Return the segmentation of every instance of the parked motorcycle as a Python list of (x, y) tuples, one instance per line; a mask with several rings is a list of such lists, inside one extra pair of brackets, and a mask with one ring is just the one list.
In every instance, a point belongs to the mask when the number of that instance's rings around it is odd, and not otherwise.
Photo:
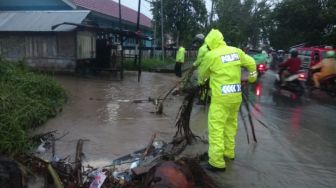
[(305, 90), (302, 82), (305, 82), (306, 80), (306, 74), (304, 71), (300, 71), (296, 74), (291, 75), (286, 78), (285, 77), (284, 84), (282, 84), (281, 79), (281, 74), (284, 69), (281, 69), (276, 76), (275, 82), (274, 84), (276, 89), (279, 90), (280, 94), (291, 98), (294, 99), (295, 99), (302, 96), (303, 95)]

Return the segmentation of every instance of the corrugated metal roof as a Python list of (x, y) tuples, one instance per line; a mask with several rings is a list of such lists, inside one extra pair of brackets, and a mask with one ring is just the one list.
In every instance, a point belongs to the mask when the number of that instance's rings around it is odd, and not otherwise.
[[(119, 5), (118, 3), (111, 0), (71, 0), (75, 5), (83, 8), (98, 12), (107, 15), (111, 16), (115, 18), (119, 18)], [(137, 11), (127, 7), (123, 5), (121, 5), (121, 11), (122, 19), (133, 23), (137, 23)], [(142, 25), (151, 28), (151, 19), (144, 15), (144, 14), (140, 13), (140, 25)], [(138, 0), (133, 2), (138, 3)]]
[(58, 27), (54, 30), (51, 29), (52, 26), (58, 24), (65, 22), (69, 22), (79, 24), (81, 24), (90, 12), (90, 11), (86, 10), (78, 11), (74, 11), (69, 11), (0, 11), (0, 31), (45, 31), (70, 31), (76, 28), (76, 26), (68, 25), (62, 25)]

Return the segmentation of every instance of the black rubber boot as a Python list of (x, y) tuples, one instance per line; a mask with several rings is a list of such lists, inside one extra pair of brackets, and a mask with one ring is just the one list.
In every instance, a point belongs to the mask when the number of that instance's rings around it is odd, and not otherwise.
[(207, 163), (205, 167), (206, 170), (213, 172), (225, 172), (226, 169), (224, 168), (219, 168), (215, 167), (208, 163)]

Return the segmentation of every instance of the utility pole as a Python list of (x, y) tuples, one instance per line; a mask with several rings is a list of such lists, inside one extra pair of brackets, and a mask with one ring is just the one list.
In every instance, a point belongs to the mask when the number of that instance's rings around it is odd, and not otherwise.
[[(141, 69), (141, 46), (142, 40), (139, 39), (139, 36), (135, 36), (137, 37), (136, 39), (136, 43), (135, 52), (136, 50), (135, 60), (138, 66), (138, 82), (140, 82), (141, 72), (142, 72)], [(138, 6), (137, 19), (136, 32), (139, 32), (140, 34), (140, 16), (141, 0), (138, 0)]]
[(119, 32), (120, 30), (119, 37), (121, 50), (120, 51), (121, 60), (120, 64), (121, 62), (121, 68), (120, 66), (121, 71), (120, 72), (120, 77), (122, 81), (123, 78), (123, 71), (124, 67), (123, 63), (124, 63), (123, 61), (124, 57), (123, 53), (124, 55), (123, 46), (123, 35), (121, 34), (122, 26), (122, 22), (121, 24), (122, 19), (121, 10), (121, 0), (119, 0), (119, 8), (118, 6), (119, 10)]
[(210, 15), (210, 19), (209, 23), (210, 27), (212, 27), (213, 13), (214, 5), (214, 1), (216, 0), (212, 0), (211, 10)]
[(154, 45), (153, 53), (153, 57), (155, 57), (156, 47), (156, 39), (157, 41), (156, 36), (156, 27), (157, 25), (155, 21), (154, 23), (154, 34), (153, 47)]
[(163, 25), (163, 14), (164, 16), (163, 7), (163, 0), (161, 0), (161, 40), (162, 56), (162, 60), (164, 64), (164, 57), (165, 59), (164, 54), (165, 56), (164, 51), (164, 33), (163, 28), (164, 30)]

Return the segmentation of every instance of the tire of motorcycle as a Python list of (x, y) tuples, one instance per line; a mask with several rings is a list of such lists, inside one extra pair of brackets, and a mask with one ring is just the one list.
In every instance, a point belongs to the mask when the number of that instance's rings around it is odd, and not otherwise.
[(276, 79), (275, 79), (273, 84), (275, 88), (279, 89), (280, 87), (280, 81)]
[(327, 94), (331, 97), (335, 97), (336, 95), (336, 91), (327, 91)]
[(326, 85), (325, 90), (329, 96), (334, 97), (336, 96), (336, 80), (333, 79), (329, 81)]

